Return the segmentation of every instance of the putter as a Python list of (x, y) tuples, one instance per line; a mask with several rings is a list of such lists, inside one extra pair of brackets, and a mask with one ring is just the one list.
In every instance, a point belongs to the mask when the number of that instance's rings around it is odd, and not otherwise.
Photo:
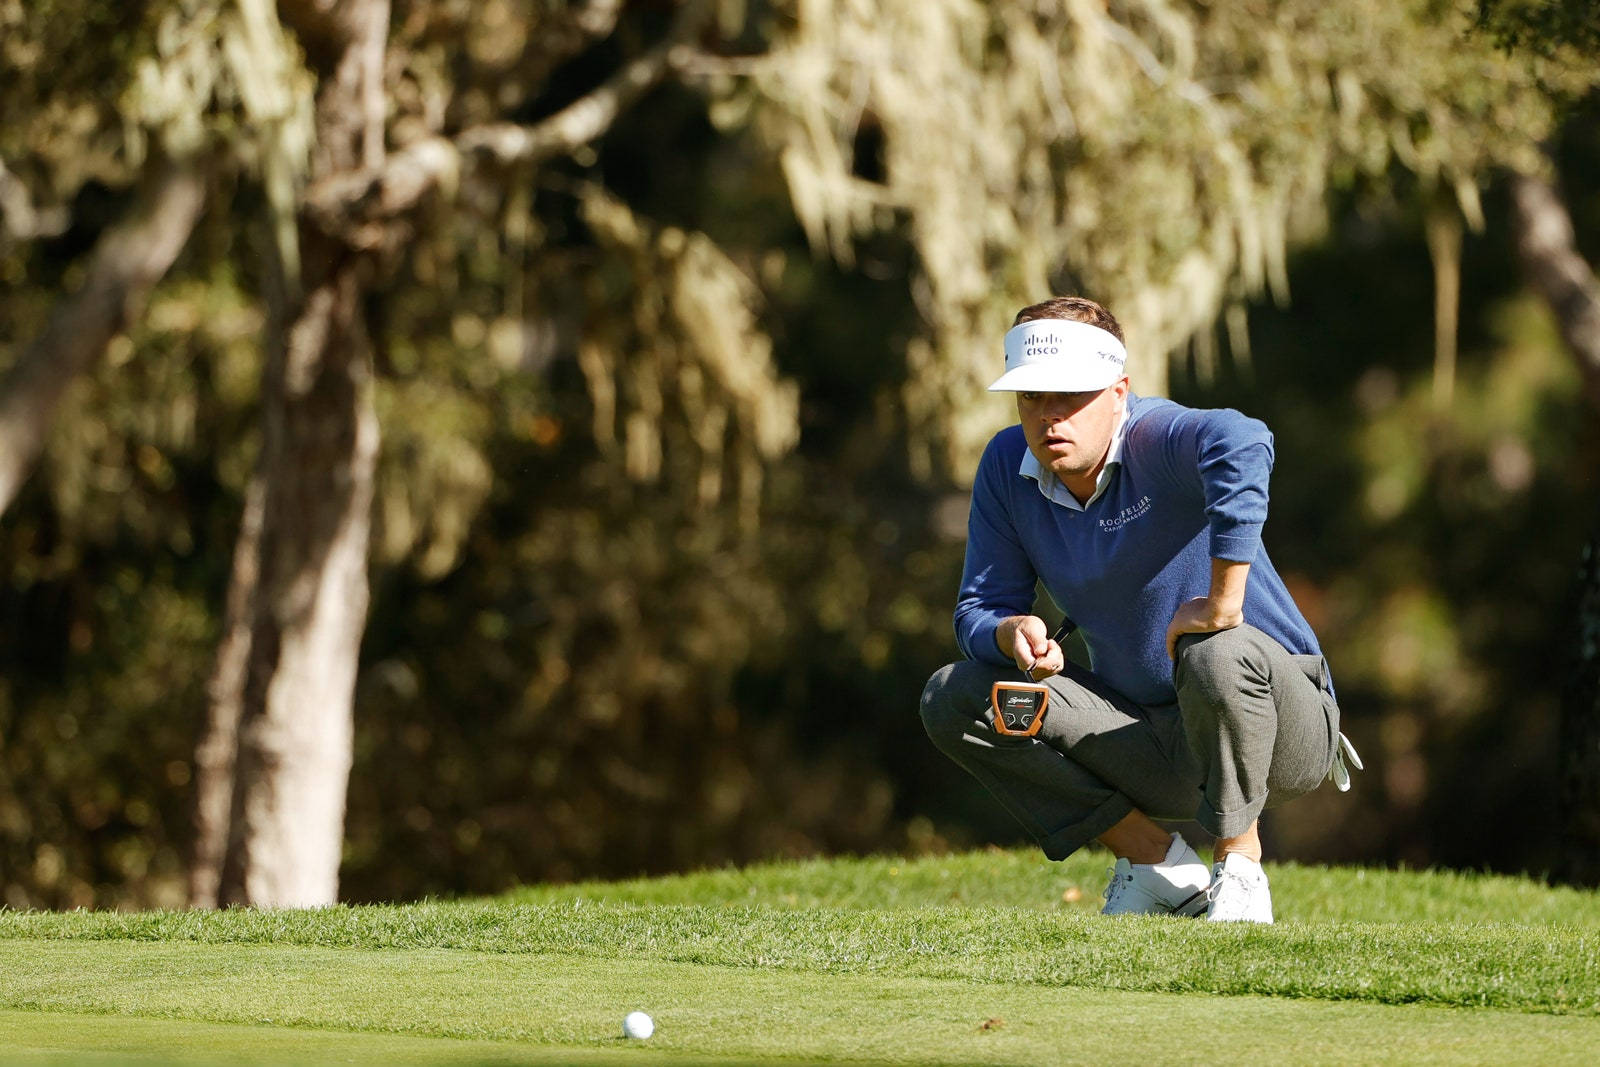
[[(1032, 681), (1001, 681), (994, 682), (991, 692), (994, 730), (998, 733), (1008, 736), (1033, 737), (1039, 732), (1048, 706), (1049, 689), (1045, 684)], [(1068, 617), (1063, 619), (1051, 639), (1058, 644), (1076, 630), (1076, 624)]]

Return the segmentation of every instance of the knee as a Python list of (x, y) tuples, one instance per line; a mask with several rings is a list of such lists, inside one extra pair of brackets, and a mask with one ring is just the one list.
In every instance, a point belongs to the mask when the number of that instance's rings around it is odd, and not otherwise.
[(1245, 680), (1258, 677), (1264, 683), (1268, 674), (1260, 656), (1259, 631), (1247, 624), (1229, 629), (1203, 634), (1186, 634), (1178, 640), (1175, 679), (1177, 690), (1211, 694), (1237, 688)]
[[(920, 706), (920, 716), (926, 732), (937, 747), (944, 749), (958, 742), (962, 734), (971, 730), (975, 721), (974, 696), (967, 663), (955, 663), (943, 667), (930, 678), (923, 691)], [(982, 703), (977, 710), (978, 715), (987, 704)]]

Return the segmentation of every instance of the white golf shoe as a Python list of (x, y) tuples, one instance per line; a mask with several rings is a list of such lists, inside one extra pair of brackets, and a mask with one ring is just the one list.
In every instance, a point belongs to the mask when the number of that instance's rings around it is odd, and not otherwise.
[(1205, 917), (1211, 921), (1238, 921), (1272, 924), (1273, 916), (1270, 891), (1267, 878), (1261, 864), (1237, 853), (1229, 853), (1222, 862), (1215, 865), (1211, 871), (1210, 904)]
[(1206, 911), (1207, 891), (1211, 878), (1208, 868), (1180, 834), (1173, 832), (1167, 856), (1160, 862), (1153, 864), (1134, 864), (1126, 859), (1118, 859), (1104, 894), (1105, 903), (1101, 911), (1104, 915), (1153, 914), (1194, 916)]

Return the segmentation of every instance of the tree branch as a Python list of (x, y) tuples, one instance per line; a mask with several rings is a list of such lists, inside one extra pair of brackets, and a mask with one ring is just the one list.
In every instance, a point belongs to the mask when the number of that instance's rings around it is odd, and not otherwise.
[(170, 268), (196, 224), (205, 202), (205, 183), (194, 168), (170, 161), (156, 163), (130, 216), (100, 236), (81, 289), (58, 303), (42, 333), (30, 344), (0, 382), (0, 515), (9, 506), (42, 450), (53, 413), (67, 385), (100, 357), (113, 337), (136, 317), (149, 293)]
[[(688, 0), (679, 12), (666, 38), (623, 68), (589, 94), (532, 127), (509, 123), (488, 124), (463, 131), (454, 141), (463, 152), (486, 151), (503, 163), (537, 162), (568, 153), (606, 133), (621, 112), (661, 81), (668, 72), (686, 67), (694, 52), (688, 42), (703, 28), (711, 8), (702, 0)], [(597, 18), (604, 13), (604, 4), (595, 4)]]
[(485, 151), (502, 163), (539, 162), (570, 152), (604, 134), (625, 108), (658, 84), (669, 70), (687, 58), (688, 49), (680, 42), (668, 40), (641, 55), (592, 92), (536, 125), (528, 126), (498, 122), (465, 130), (454, 141), (463, 152)]
[(1577, 248), (1572, 220), (1558, 191), (1547, 179), (1527, 174), (1514, 174), (1512, 181), (1512, 202), (1517, 221), (1515, 238), (1516, 250), (1529, 282), (1549, 306), (1556, 319), (1562, 338), (1580, 365), (1587, 399), (1600, 411), (1600, 282)]
[[(704, 0), (691, 0), (682, 8), (666, 38), (626, 65), (590, 93), (542, 121), (532, 125), (495, 123), (469, 128), (452, 138), (424, 137), (391, 154), (382, 168), (333, 174), (307, 188), (303, 201), (317, 224), (330, 233), (356, 234), (366, 225), (407, 212), (437, 184), (452, 179), (460, 168), (462, 155), (484, 153), (503, 164), (540, 162), (571, 152), (603, 135), (622, 112), (672, 72), (687, 68), (697, 55), (689, 42), (704, 24), (709, 9)], [(590, 4), (598, 20), (609, 10), (604, 2)]]
[(557, 18), (552, 19), (550, 29), (540, 31), (535, 40), (530, 40), (522, 62), (522, 73), (536, 84), (545, 81), (551, 71), (577, 54), (593, 42), (609, 36), (615, 28), (621, 13), (624, 0), (588, 0), (584, 3), (568, 5)]
[[(364, 227), (394, 217), (411, 209), (435, 186), (452, 181), (460, 168), (460, 152), (454, 143), (443, 137), (423, 137), (388, 155), (383, 167), (373, 170), (365, 169), (335, 173), (309, 186), (302, 196), (303, 207), (318, 227), (328, 234), (340, 234), (347, 238)], [(362, 239), (351, 241), (357, 248), (371, 243)]]

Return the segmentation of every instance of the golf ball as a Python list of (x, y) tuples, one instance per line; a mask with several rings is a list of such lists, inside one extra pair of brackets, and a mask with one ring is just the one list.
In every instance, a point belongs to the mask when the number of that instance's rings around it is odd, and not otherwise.
[(623, 1021), (623, 1033), (625, 1037), (642, 1040), (649, 1038), (653, 1034), (654, 1026), (652, 1018), (647, 1014), (641, 1011), (633, 1011), (626, 1015)]

